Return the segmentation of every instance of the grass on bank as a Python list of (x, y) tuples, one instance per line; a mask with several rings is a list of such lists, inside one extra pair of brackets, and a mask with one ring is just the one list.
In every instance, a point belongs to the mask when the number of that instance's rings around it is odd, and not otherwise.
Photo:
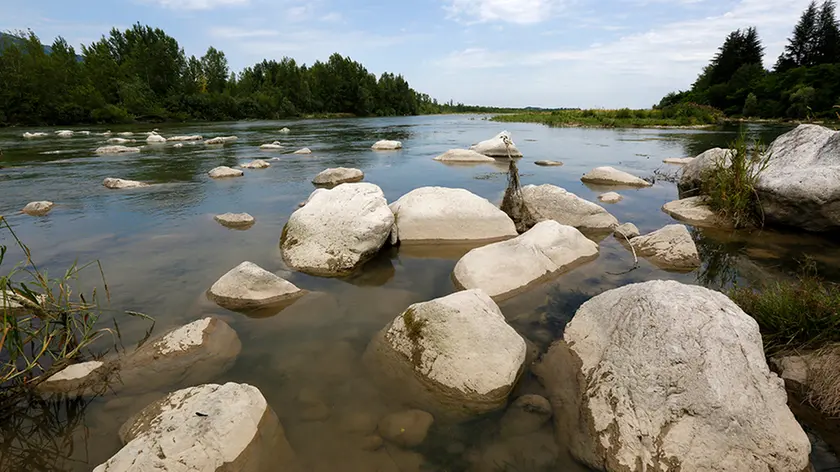
[(604, 128), (627, 127), (680, 127), (714, 125), (724, 121), (724, 116), (721, 111), (707, 106), (687, 103), (661, 108), (632, 110), (627, 108), (615, 110), (590, 109), (586, 110), (557, 110), (549, 112), (531, 112), (497, 115), (491, 119), (498, 122), (513, 122), (536, 123), (552, 126), (563, 127), (600, 127)]

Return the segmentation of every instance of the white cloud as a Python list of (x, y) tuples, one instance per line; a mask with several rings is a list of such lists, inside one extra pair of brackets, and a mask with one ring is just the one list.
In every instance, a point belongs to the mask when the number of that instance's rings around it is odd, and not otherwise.
[(531, 24), (543, 22), (565, 8), (569, 0), (448, 0), (448, 4), (445, 8), (451, 19), (473, 23), (494, 22), (499, 21), (520, 24)]
[(234, 28), (230, 27), (219, 27), (217, 28), (212, 28), (210, 31), (211, 36), (224, 39), (242, 39), (257, 38), (274, 37), (279, 35), (278, 30), (260, 29)]
[(153, 3), (166, 8), (182, 10), (208, 10), (221, 7), (244, 6), (249, 4), (251, 0), (145, 0), (149, 3)]

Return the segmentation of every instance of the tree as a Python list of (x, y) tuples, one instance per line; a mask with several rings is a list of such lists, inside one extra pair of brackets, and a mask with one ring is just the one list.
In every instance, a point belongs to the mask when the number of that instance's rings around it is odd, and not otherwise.
[(798, 67), (812, 65), (816, 39), (818, 10), (816, 1), (812, 1), (802, 15), (794, 29), (793, 36), (788, 40), (789, 42), (784, 51), (777, 61), (776, 68), (777, 71), (783, 71)]
[(816, 23), (813, 56), (813, 63), (816, 65), (840, 62), (840, 28), (838, 25), (835, 14), (835, 5), (833, 0), (826, 0), (822, 6)]
[(224, 53), (217, 50), (211, 46), (206, 53), (201, 59), (201, 67), (207, 86), (207, 91), (211, 93), (222, 93), (225, 89), (229, 72), (228, 63)]
[(753, 93), (749, 93), (745, 101), (742, 112), (742, 115), (746, 117), (752, 117), (756, 116), (759, 110), (759, 106), (757, 96)]

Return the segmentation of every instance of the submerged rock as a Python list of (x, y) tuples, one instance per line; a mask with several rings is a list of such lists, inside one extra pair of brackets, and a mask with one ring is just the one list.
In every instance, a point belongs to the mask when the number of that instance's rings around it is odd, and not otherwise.
[(684, 167), (678, 186), (681, 193), (694, 191), (693, 196), (697, 195), (697, 190), (701, 187), (703, 178), (709, 172), (719, 167), (728, 168), (731, 164), (731, 159), (734, 151), (729, 149), (713, 148), (699, 155)]
[(120, 136), (127, 137), (133, 136), (134, 133), (132, 132), (121, 132), (117, 134)]
[(287, 127), (285, 127), (278, 130), (279, 133), (286, 134), (290, 133), (292, 131)]
[(207, 174), (211, 177), (215, 179), (222, 178), (239, 177), (244, 175), (243, 171), (238, 169), (234, 169), (226, 166), (221, 166), (213, 169)]
[(284, 149), (284, 147), (280, 142), (276, 141), (272, 143), (262, 144), (260, 147), (261, 150), (265, 150), (269, 151), (274, 150), (280, 150)]
[(615, 228), (614, 233), (615, 236), (620, 239), (632, 239), (636, 237), (640, 236), (640, 232), (638, 228), (632, 223), (627, 222)]
[(402, 144), (400, 141), (386, 140), (380, 140), (373, 144), (372, 147), (373, 150), (387, 151), (392, 150), (397, 150), (402, 148)]
[(106, 462), (95, 468), (93, 472), (114, 472), (134, 470), (168, 470), (261, 472), (267, 470), (297, 470), (295, 454), (288, 442), (283, 428), (276, 415), (257, 388), (246, 384), (227, 383), (223, 385), (209, 384), (179, 390), (148, 406), (125, 423), (120, 430), (120, 436), (125, 446)]
[(538, 431), (552, 417), (553, 413), (550, 402), (545, 398), (541, 396), (532, 394), (527, 394), (516, 399), (508, 408), (500, 422), (500, 433), (501, 437), (508, 437), (525, 435)]
[(55, 132), (56, 136), (62, 138), (69, 138), (74, 136), (74, 132), (70, 130), (60, 130)]
[(225, 137), (217, 137), (209, 139), (204, 142), (207, 145), (223, 145), (230, 142), (236, 141), (239, 138), (235, 136), (229, 136)]
[(48, 133), (42, 132), (37, 132), (29, 133), (31, 132), (27, 132), (23, 133), (22, 137), (26, 139), (32, 139), (44, 137), (48, 136)]
[(484, 162), (495, 163), (496, 161), (494, 158), (481, 154), (471, 150), (461, 149), (452, 149), (434, 158), (434, 160), (447, 163), (475, 163)]
[(22, 210), (22, 212), (28, 215), (33, 216), (41, 216), (45, 215), (54, 207), (54, 203), (49, 201), (39, 201), (28, 203)]
[(434, 418), (430, 413), (420, 410), (407, 410), (401, 412), (393, 413), (386, 416), (381, 419), (378, 425), (378, 433), (384, 439), (401, 446), (411, 448), (416, 447), (423, 443), (428, 433), (428, 431), (434, 422)]
[(137, 181), (120, 179), (121, 178), (106, 178), (103, 182), (103, 186), (110, 189), (125, 189), (138, 188), (149, 187), (150, 185), (146, 183)]
[(529, 211), (538, 221), (553, 220), (562, 224), (585, 230), (611, 230), (618, 225), (618, 220), (599, 205), (583, 199), (574, 194), (555, 186), (546, 184), (538, 186), (530, 185), (522, 187), (522, 194)]
[(512, 237), (518, 234), (512, 220), (503, 212), (489, 201), (463, 189), (436, 187), (424, 187), (413, 190), (396, 201), (390, 207), (396, 218), (396, 234), (400, 242), (443, 242), (490, 241)]
[[(492, 157), (504, 157), (521, 158), (523, 155), (513, 142), (509, 131), (503, 131), (492, 138), (478, 143), (470, 147), (470, 149), (481, 154)], [(506, 142), (510, 143), (509, 150)]]
[(670, 202), (665, 204), (662, 208), (663, 211), (674, 218), (685, 223), (695, 226), (726, 227), (731, 227), (732, 224), (716, 213), (708, 206), (706, 197), (702, 196), (698, 196)]
[(694, 161), (695, 158), (689, 157), (685, 158), (669, 158), (663, 159), (663, 163), (677, 165), (687, 165)]
[(619, 194), (615, 192), (608, 192), (598, 196), (599, 201), (610, 204), (614, 204), (619, 202), (623, 200), (623, 197)]
[(508, 325), (498, 307), (487, 294), (479, 290), (468, 290), (427, 302), (412, 305), (374, 337), (364, 354), (364, 360), (382, 386), (441, 419), (461, 420), (503, 408), (511, 391), (523, 369), (526, 355), (526, 344), (520, 335)]
[(264, 160), (258, 159), (247, 163), (241, 164), (241, 168), (252, 169), (264, 169), (270, 167), (270, 163), (269, 163)]
[(214, 216), (214, 220), (215, 220), (224, 226), (234, 228), (246, 228), (252, 226), (255, 222), (254, 217), (247, 213), (240, 213), (236, 214), (232, 213), (226, 213)]
[(563, 340), (555, 343), (534, 370), (548, 390), (554, 414), (558, 446), (567, 447), (575, 458), (593, 469), (611, 471), (648, 470), (716, 471), (721, 472), (775, 471), (796, 472), (808, 471), (810, 443), (787, 406), (787, 396), (779, 378), (768, 370), (757, 323), (722, 293), (672, 281), (653, 281), (610, 290), (583, 304), (565, 329)]
[(653, 185), (649, 182), (623, 171), (620, 171), (612, 167), (606, 166), (602, 167), (598, 167), (586, 174), (581, 178), (581, 182), (602, 185), (615, 185), (639, 187), (649, 187)]
[(111, 138), (106, 141), (106, 142), (110, 144), (125, 144), (134, 142), (134, 140), (123, 138)]
[(335, 186), (344, 183), (350, 183), (362, 181), (364, 178), (364, 174), (360, 169), (339, 167), (340, 168), (330, 168), (325, 170), (320, 173), (313, 179), (312, 183), (317, 186)]
[(181, 135), (179, 136), (174, 136), (167, 139), (167, 140), (171, 142), (188, 141), (200, 141), (204, 139), (201, 135)]
[(67, 393), (84, 391), (86, 388), (98, 386), (97, 393), (104, 393), (108, 381), (108, 377), (113, 371), (114, 365), (105, 363), (101, 361), (89, 361), (70, 365), (48, 378), (42, 383), (38, 385), (38, 391), (45, 393)]
[(162, 144), (167, 142), (166, 138), (155, 133), (148, 135), (146, 142), (149, 144)]
[(293, 152), (293, 154), (301, 155), (305, 155), (312, 154), (312, 151), (308, 148), (303, 148)]
[(222, 307), (235, 310), (253, 309), (276, 304), (296, 298), (305, 294), (305, 292), (286, 280), (272, 273), (265, 270), (253, 263), (245, 261), (231, 270), (220, 278), (208, 291), (208, 297)]
[(665, 270), (690, 271), (699, 268), (701, 263), (695, 242), (684, 225), (676, 224), (666, 226), (661, 229), (645, 235), (634, 238), (630, 241), (638, 256), (643, 257), (658, 267)]
[(597, 257), (599, 250), (598, 245), (587, 238), (573, 227), (563, 225), (551, 220), (540, 222), (525, 233), (513, 239), (474, 249), (459, 260), (454, 269), (453, 278), (458, 286), (467, 289), (480, 289), (496, 300), (502, 299), (512, 296), (549, 277), (571, 269), (575, 266)]
[(331, 189), (317, 189), (310, 197), (306, 204), (293, 213), (283, 230), (281, 238), (281, 247), (285, 261), (293, 268), (314, 275), (333, 276), (346, 275), (374, 256), (386, 242), (394, 224), (394, 215), (388, 207), (383, 192), (378, 186), (367, 183), (346, 183)]
[(95, 151), (96, 154), (104, 155), (111, 154), (111, 155), (133, 153), (138, 153), (142, 150), (137, 147), (128, 147), (120, 145), (114, 145), (110, 146), (98, 147)]
[(563, 162), (558, 161), (546, 160), (539, 160), (535, 162), (536, 165), (541, 166), (551, 167), (552, 166), (563, 166)]

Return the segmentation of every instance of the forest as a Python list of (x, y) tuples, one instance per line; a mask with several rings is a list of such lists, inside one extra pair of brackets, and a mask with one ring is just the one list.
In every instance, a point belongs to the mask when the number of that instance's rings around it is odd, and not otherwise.
[(721, 110), (729, 117), (806, 120), (815, 119), (840, 119), (837, 107), (840, 103), (840, 26), (837, 21), (835, 0), (828, 0), (819, 5), (814, 1), (808, 6), (795, 26), (784, 50), (770, 71), (763, 67), (764, 48), (755, 27), (730, 33), (710, 63), (704, 69), (689, 90), (671, 93), (665, 96), (656, 108), (663, 108), (679, 103), (692, 103), (711, 106)]
[(427, 95), (416, 92), (400, 74), (384, 73), (378, 78), (359, 63), (335, 53), (325, 62), (318, 61), (310, 66), (299, 64), (293, 59), (265, 60), (245, 69), (238, 74), (231, 71), (224, 53), (210, 46), (202, 57), (186, 57), (184, 49), (161, 29), (136, 24), (123, 32), (113, 28), (109, 35), (77, 51), (60, 36), (49, 46), (43, 46), (34, 32), (0, 35), (0, 121), (0, 125), (44, 125), (146, 121), (270, 119), (317, 115), (389, 116), (474, 111), (478, 109), (460, 104), (440, 104)]

